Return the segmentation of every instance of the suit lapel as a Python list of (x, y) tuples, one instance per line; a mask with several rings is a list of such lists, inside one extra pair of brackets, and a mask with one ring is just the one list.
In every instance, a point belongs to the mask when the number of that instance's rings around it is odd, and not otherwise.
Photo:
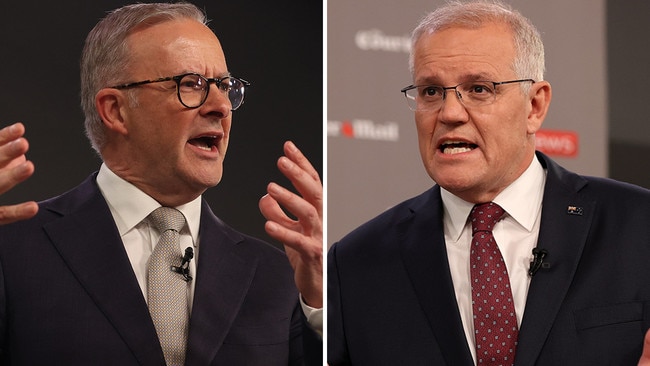
[(107, 205), (96, 184), (93, 176), (80, 185), (77, 189), (54, 201), (48, 209), (59, 212), (62, 217), (45, 225), (44, 229), (68, 266), (88, 294), (113, 325), (141, 364), (158, 364), (163, 361), (161, 349), (147, 307)]
[(397, 225), (401, 235), (400, 242), (401, 256), (422, 308), (425, 313), (448, 365), (473, 365), (470, 351), (467, 344), (456, 300), (449, 268), (442, 224), (443, 209), (440, 194), (440, 189), (437, 185), (413, 205), (411, 215)]
[(574, 276), (584, 248), (595, 209), (596, 200), (577, 193), (587, 183), (584, 179), (563, 169), (541, 155), (540, 160), (547, 169), (547, 180), (544, 195), (540, 230), (537, 247), (549, 251), (545, 261), (551, 266), (540, 269), (531, 280), (524, 315), (520, 329), (516, 360), (516, 365), (534, 365), (554, 322), (555, 318), (566, 295)]
[(223, 342), (243, 302), (256, 270), (258, 259), (257, 252), (248, 249), (245, 245), (237, 245), (245, 240), (240, 234), (229, 228), (214, 215), (205, 201), (203, 201), (201, 217), (199, 250), (195, 292), (193, 308), (190, 323), (188, 342), (188, 351), (186, 365), (206, 365), (212, 362)]

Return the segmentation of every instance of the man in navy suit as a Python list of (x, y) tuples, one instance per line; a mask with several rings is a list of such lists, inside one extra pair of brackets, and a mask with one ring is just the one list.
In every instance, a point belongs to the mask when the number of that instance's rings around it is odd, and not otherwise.
[[(421, 158), (435, 185), (429, 190), (390, 209), (350, 233), (329, 249), (328, 260), (328, 360), (330, 365), (567, 365), (636, 365), (642, 353), (644, 335), (650, 326), (650, 194), (649, 190), (604, 178), (585, 177), (569, 172), (535, 149), (535, 134), (541, 126), (551, 101), (551, 86), (544, 78), (544, 49), (538, 32), (528, 20), (508, 6), (491, 2), (451, 3), (427, 15), (413, 32), (410, 66), (414, 83), (402, 90), (415, 114)], [(516, 327), (508, 337), (517, 341), (505, 351), (497, 349), (505, 338), (484, 346), (483, 339), (502, 329), (486, 328), (473, 306), (483, 303), (472, 296), (488, 273), (473, 275), (471, 251), (483, 241), (472, 238), (472, 224), (468, 218), (475, 204), (497, 203), (506, 213), (490, 230), (504, 260), (494, 259), (507, 269), (507, 291)], [(502, 313), (488, 319), (499, 323)]]
[[(320, 364), (319, 311), (322, 306), (322, 188), (318, 174), (294, 144), (287, 142), (277, 165), (299, 191), (299, 196), (272, 182), (260, 204), (269, 234), (285, 244), (287, 255), (267, 243), (235, 231), (215, 216), (200, 195), (208, 188), (219, 183), (230, 136), (232, 112), (242, 104), (247, 82), (229, 74), (221, 44), (206, 24), (205, 14), (189, 3), (170, 4), (137, 4), (117, 9), (102, 19), (88, 35), (82, 57), (82, 100), (88, 137), (104, 162), (98, 172), (67, 193), (38, 204), (28, 203), (7, 216), (8, 221), (36, 217), (0, 227), (0, 364), (29, 365), (165, 365), (163, 350), (147, 306), (147, 263), (159, 236), (148, 215), (160, 206), (175, 208), (183, 214), (186, 224), (180, 231), (179, 263), (183, 247), (193, 248), (194, 257), (189, 263), (190, 282), (187, 287), (189, 326), (183, 365), (289, 365)], [(1, 171), (13, 174), (6, 187), (30, 176), (34, 166), (24, 160), (25, 144), (22, 125), (0, 132), (0, 162), (15, 161)], [(284, 215), (281, 205), (293, 213), (295, 220)], [(4, 142), (17, 139), (12, 151)], [(10, 170), (22, 164), (24, 171)]]

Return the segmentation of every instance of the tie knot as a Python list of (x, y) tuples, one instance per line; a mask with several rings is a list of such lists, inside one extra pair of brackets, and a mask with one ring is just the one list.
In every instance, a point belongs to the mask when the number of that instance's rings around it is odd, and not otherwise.
[(470, 214), (470, 217), (472, 225), (472, 234), (474, 235), (480, 231), (492, 231), (495, 224), (501, 219), (505, 212), (498, 204), (489, 201), (488, 203), (478, 204), (474, 206)]
[(161, 234), (168, 230), (173, 230), (179, 232), (185, 224), (185, 218), (183, 214), (179, 211), (173, 208), (167, 207), (159, 207), (150, 214), (149, 216), (152, 223), (158, 230)]

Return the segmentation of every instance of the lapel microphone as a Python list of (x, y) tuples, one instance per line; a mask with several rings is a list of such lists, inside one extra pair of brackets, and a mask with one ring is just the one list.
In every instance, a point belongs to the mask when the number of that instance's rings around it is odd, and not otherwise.
[(191, 282), (192, 278), (189, 273), (189, 264), (193, 256), (193, 247), (187, 247), (181, 262), (180, 266), (171, 266), (170, 271), (181, 274), (186, 282)]
[(533, 248), (532, 253), (534, 258), (530, 263), (529, 271), (528, 272), (529, 276), (533, 277), (541, 267), (548, 268), (550, 264), (544, 262), (544, 258), (548, 255), (548, 251), (544, 249)]

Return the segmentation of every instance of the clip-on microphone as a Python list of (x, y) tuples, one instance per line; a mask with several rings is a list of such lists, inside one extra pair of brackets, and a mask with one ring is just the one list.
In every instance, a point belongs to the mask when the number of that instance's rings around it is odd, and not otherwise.
[[(533, 257), (534, 255), (533, 261), (530, 262), (530, 267), (528, 273), (530, 277), (534, 276), (537, 271), (543, 266), (544, 262), (544, 258), (548, 255), (548, 251), (544, 249), (535, 248), (534, 247), (532, 251)], [(548, 267), (548, 264), (543, 267)]]
[(188, 247), (185, 249), (185, 253), (182, 259), (180, 266), (171, 266), (171, 271), (181, 274), (186, 282), (191, 282), (192, 278), (189, 273), (189, 264), (193, 256), (193, 251), (192, 247)]

